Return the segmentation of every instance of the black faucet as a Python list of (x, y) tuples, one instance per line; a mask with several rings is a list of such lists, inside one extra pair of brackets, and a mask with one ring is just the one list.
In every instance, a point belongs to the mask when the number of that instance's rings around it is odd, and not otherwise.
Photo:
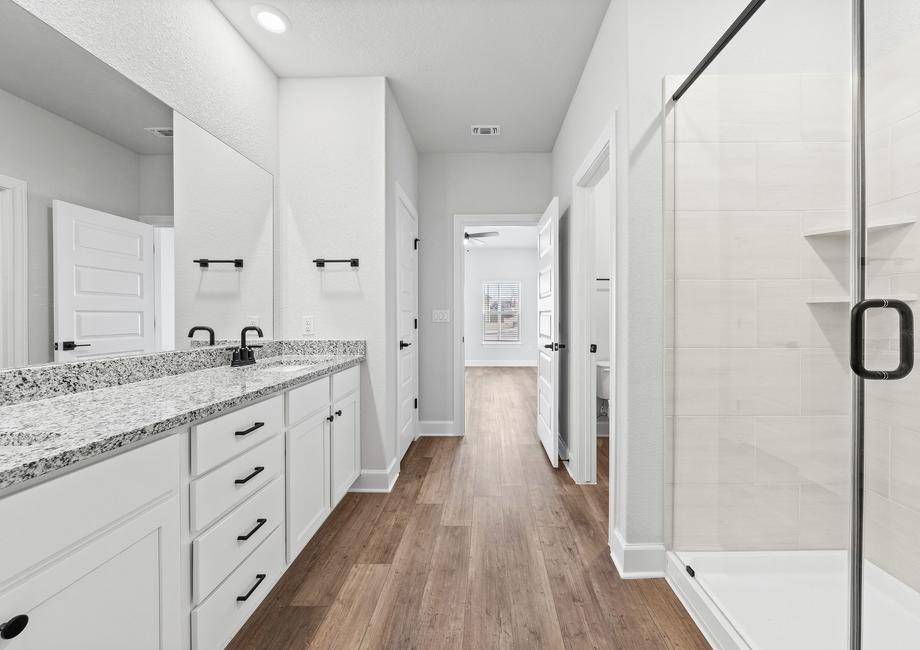
[(255, 363), (255, 356), (252, 348), (262, 346), (247, 346), (246, 335), (247, 331), (255, 331), (260, 338), (264, 335), (260, 327), (254, 326), (246, 326), (241, 331), (241, 343), (239, 348), (234, 351), (231, 363), (232, 367), (251, 365)]
[(194, 326), (189, 330), (188, 334), (188, 338), (193, 338), (195, 332), (200, 331), (204, 331), (208, 332), (209, 336), (209, 346), (215, 346), (215, 333), (213, 328), (205, 326)]

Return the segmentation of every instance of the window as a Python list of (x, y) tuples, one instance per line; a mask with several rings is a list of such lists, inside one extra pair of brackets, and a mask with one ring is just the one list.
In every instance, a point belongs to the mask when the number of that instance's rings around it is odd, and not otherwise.
[(520, 302), (521, 282), (502, 282), (482, 282), (482, 291), (483, 343), (520, 343), (521, 339), (520, 330)]

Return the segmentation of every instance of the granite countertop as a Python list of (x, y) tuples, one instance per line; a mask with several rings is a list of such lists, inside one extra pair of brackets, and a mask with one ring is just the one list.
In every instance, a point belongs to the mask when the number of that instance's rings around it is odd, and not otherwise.
[(366, 358), (359, 354), (286, 356), (259, 360), (255, 365), (241, 368), (217, 367), (35, 401), (0, 407), (0, 493), (20, 484), (181, 426), (263, 398), (310, 381), (360, 364)]

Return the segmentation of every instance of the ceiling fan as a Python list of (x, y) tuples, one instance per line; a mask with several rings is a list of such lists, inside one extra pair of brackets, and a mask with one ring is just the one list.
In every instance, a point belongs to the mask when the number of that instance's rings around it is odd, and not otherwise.
[(500, 233), (497, 231), (484, 231), (486, 232), (468, 233), (464, 233), (464, 238), (466, 243), (472, 241), (480, 245), (485, 246), (486, 244), (482, 239), (493, 237), (497, 237)]

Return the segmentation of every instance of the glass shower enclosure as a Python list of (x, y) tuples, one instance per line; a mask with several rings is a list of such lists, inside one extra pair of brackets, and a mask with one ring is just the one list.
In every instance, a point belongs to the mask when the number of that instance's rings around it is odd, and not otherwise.
[(920, 647), (920, 370), (912, 372), (914, 327), (911, 314), (920, 297), (920, 8), (913, 0), (759, 0), (702, 74), (665, 80), (665, 294), (669, 312), (665, 346), (669, 562), (678, 568), (725, 630), (718, 639), (725, 647), (894, 650)]

